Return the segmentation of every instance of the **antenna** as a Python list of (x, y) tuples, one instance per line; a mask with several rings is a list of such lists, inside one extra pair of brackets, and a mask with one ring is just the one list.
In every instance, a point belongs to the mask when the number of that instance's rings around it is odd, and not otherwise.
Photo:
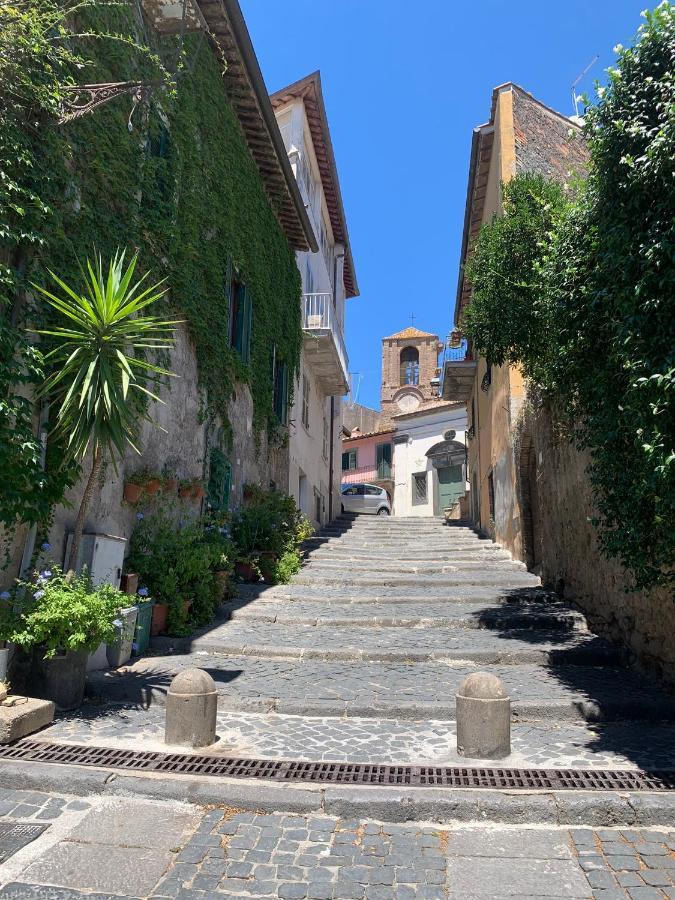
[(596, 53), (594, 57), (573, 82), (571, 86), (572, 100), (575, 112), (575, 116), (579, 117), (579, 109), (578, 104), (582, 97), (577, 95), (576, 90), (577, 86), (597, 61), (598, 61), (599, 57)]

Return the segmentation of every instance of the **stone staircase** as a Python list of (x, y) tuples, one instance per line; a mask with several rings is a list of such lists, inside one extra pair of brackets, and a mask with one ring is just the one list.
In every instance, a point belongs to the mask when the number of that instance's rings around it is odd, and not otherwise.
[[(675, 704), (663, 688), (624, 666), (621, 651), (590, 632), (580, 611), (543, 589), (539, 580), (496, 544), (480, 538), (470, 527), (435, 519), (341, 518), (309, 541), (302, 571), (287, 586), (243, 585), (221, 621), (190, 638), (155, 642), (153, 654), (118, 672), (91, 674), (90, 692), (110, 705), (60, 722), (46, 736), (55, 739), (138, 747), (161, 748), (164, 697), (172, 677), (182, 668), (196, 665), (211, 672), (219, 693), (218, 752), (229, 755), (321, 761), (429, 765), (490, 765), (545, 768), (672, 768), (675, 742)], [(455, 745), (455, 693), (463, 678), (482, 668), (501, 677), (512, 699), (512, 755), (505, 760), (473, 761), (457, 757)], [(115, 705), (124, 704), (125, 725), (114, 724)]]

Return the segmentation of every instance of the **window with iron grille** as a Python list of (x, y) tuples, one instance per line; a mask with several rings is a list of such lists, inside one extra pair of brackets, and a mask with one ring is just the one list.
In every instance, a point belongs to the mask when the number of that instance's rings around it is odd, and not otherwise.
[(353, 470), (357, 468), (357, 450), (351, 450), (342, 453), (342, 470), (344, 471)]
[(425, 504), (427, 501), (427, 472), (413, 473), (412, 490), (412, 501), (413, 505)]
[(302, 425), (309, 431), (309, 407), (310, 385), (307, 376), (303, 374), (302, 381)]

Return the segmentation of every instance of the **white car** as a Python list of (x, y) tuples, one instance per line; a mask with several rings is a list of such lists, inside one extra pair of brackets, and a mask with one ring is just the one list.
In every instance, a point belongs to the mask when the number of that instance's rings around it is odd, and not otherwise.
[(361, 513), (383, 516), (391, 515), (391, 504), (386, 490), (374, 484), (361, 483), (363, 484), (346, 484), (341, 487), (342, 512)]

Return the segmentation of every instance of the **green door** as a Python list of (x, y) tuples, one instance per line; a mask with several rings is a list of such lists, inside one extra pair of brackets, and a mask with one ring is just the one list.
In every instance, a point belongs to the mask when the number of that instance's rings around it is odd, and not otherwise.
[(392, 447), (391, 443), (384, 443), (376, 446), (376, 451), (377, 475), (378, 479), (391, 479)]
[(463, 466), (460, 464), (436, 469), (438, 480), (437, 502), (435, 512), (436, 515), (442, 515), (445, 508), (450, 507), (465, 493), (465, 485), (463, 477)]

